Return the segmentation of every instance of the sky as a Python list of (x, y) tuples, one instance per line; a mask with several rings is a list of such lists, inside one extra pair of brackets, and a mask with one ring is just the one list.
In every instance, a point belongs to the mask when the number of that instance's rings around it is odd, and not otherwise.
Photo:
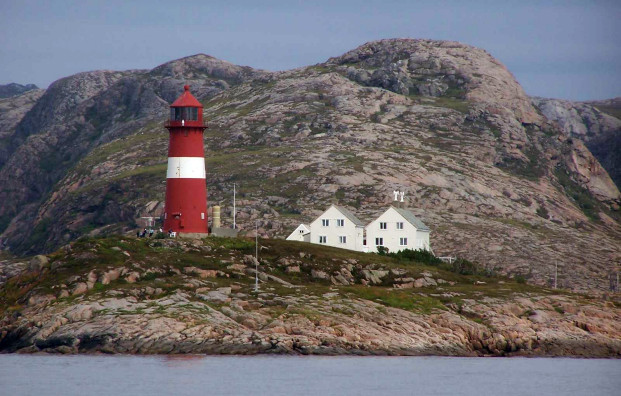
[(149, 69), (171, 60), (199, 53), (205, 53), (237, 64), (275, 71), (315, 64), (340, 55), (366, 42), (386, 38), (424, 38), (458, 41), (483, 48), (507, 66), (529, 95), (575, 100), (595, 100), (621, 96), (621, 0), (585, 0), (457, 1), (429, 0), (322, 1), (230, 0), (226, 1), (196, 0), (175, 1), (141, 0), (70, 1), (0, 0), (0, 83), (33, 83), (44, 88), (57, 79), (83, 71), (106, 69), (114, 70)]

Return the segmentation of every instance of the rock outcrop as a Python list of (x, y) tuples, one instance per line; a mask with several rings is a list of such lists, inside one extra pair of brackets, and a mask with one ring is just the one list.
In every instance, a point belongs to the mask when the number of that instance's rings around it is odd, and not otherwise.
[[(568, 137), (580, 139), (607, 172), (618, 188), (621, 184), (621, 118), (621, 102), (620, 98), (603, 101), (585, 102), (573, 102), (555, 99), (533, 98), (533, 103), (548, 120), (557, 124), (560, 130)], [(614, 190), (608, 185), (608, 196), (614, 195)], [(605, 180), (601, 180), (602, 184), (611, 184)]]
[[(182, 353), (237, 354), (275, 353), (280, 354), (428, 355), (474, 356), (556, 356), (621, 357), (620, 309), (613, 302), (528, 286), (501, 278), (464, 276), (442, 267), (400, 262), (386, 257), (352, 252), (349, 258), (341, 259), (337, 248), (315, 247), (307, 253), (301, 244), (275, 240), (262, 240), (258, 292), (254, 291), (254, 264), (243, 256), (253, 241), (208, 238), (199, 246), (186, 241), (152, 240), (113, 237), (78, 241), (69, 250), (50, 255), (50, 266), (23, 271), (0, 284), (0, 352), (176, 354)], [(415, 289), (398, 288), (406, 278), (416, 279)], [(348, 284), (334, 284), (330, 277), (348, 277)], [(283, 267), (298, 266), (302, 271), (287, 274)], [(126, 277), (138, 272), (143, 276), (129, 284)], [(202, 271), (219, 272), (218, 277), (204, 276)], [(193, 267), (184, 267), (186, 261), (194, 263)]]

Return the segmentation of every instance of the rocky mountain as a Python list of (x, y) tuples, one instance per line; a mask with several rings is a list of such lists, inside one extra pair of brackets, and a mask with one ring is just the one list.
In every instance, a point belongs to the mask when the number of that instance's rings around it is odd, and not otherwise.
[[(8, 259), (0, 269), (11, 267), (16, 276), (0, 282), (0, 352), (103, 353), (317, 354), (499, 356), (556, 356), (617, 357), (621, 356), (620, 309), (613, 302), (529, 285), (481, 273), (471, 274), (474, 268), (437, 263), (433, 265), (308, 244), (273, 239), (260, 241), (260, 263), (254, 258), (254, 240), (215, 238), (191, 241), (113, 236), (80, 240), (49, 256), (36, 256), (28, 263)], [(260, 281), (259, 292), (254, 290), (255, 272)]]
[(39, 89), (35, 84), (29, 84), (23, 85), (15, 83), (8, 83), (10, 84), (0, 85), (0, 99), (20, 95), (28, 91)]
[(567, 132), (540, 99), (530, 99), (507, 69), (485, 51), (456, 42), (396, 39), (370, 42), (343, 55), (312, 66), (281, 72), (268, 72), (234, 65), (203, 54), (173, 61), (150, 70), (104, 71), (77, 74), (57, 81), (38, 97), (17, 96), (0, 101), (3, 139), (0, 143), (0, 239), (3, 247), (20, 254), (52, 251), (82, 235), (131, 231), (141, 216), (158, 216), (162, 211), (168, 138), (162, 124), (168, 114), (168, 106), (188, 83), (205, 106), (204, 115), (209, 124), (205, 137), (209, 202), (230, 207), (232, 183), (237, 183), (241, 199), (237, 219), (240, 227), (251, 232), (259, 219), (262, 236), (283, 237), (300, 222), (310, 220), (331, 203), (343, 204), (368, 221), (390, 203), (393, 189), (406, 190), (409, 207), (432, 228), (431, 241), (435, 254), (462, 256), (507, 274), (521, 275), (537, 284), (550, 284), (557, 263), (561, 286), (578, 290), (608, 290), (609, 276), (621, 260), (620, 193), (603, 164), (616, 157), (594, 138), (605, 134)]
[(549, 121), (557, 123), (558, 128), (568, 137), (576, 138), (584, 142), (589, 150), (606, 170), (617, 186), (621, 186), (621, 98), (617, 98), (603, 101), (583, 102), (573, 102), (553, 99), (533, 98), (533, 103)]

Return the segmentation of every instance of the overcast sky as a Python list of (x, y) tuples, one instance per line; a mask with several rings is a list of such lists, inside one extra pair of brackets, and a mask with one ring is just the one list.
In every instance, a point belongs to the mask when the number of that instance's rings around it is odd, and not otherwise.
[(0, 0), (0, 83), (34, 83), (44, 88), (55, 80), (78, 72), (99, 69), (121, 70), (153, 67), (170, 60), (198, 53), (205, 53), (237, 64), (272, 70), (283, 70), (322, 62), (372, 40), (398, 37), (454, 40), (484, 48), (507, 66), (530, 95), (578, 100), (600, 99), (621, 96), (621, 0), (548, 1), (544, 0), (408, 1), (402, 0), (348, 1), (273, 1), (267, 0), (245, 1), (172, 1), (106, 0), (56, 1)]

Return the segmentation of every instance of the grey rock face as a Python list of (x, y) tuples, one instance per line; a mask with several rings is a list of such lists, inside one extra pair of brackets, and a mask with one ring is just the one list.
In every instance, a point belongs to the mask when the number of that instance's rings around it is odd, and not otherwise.
[(606, 101), (584, 102), (573, 102), (555, 99), (532, 98), (533, 103), (547, 119), (557, 124), (560, 129), (566, 136), (582, 140), (586, 146), (605, 169), (615, 183), (617, 187), (621, 186), (621, 119), (605, 112), (612, 110), (621, 109), (621, 98), (613, 99)]

